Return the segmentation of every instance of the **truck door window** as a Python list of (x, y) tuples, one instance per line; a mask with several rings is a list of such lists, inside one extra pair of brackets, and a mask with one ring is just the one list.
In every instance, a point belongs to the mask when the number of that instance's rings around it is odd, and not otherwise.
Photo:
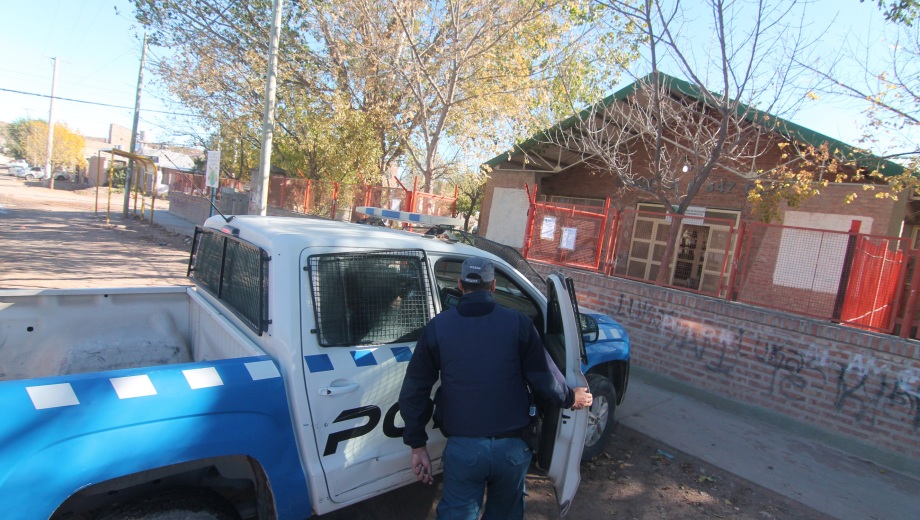
[[(529, 317), (536, 325), (540, 324), (540, 313), (539, 308), (527, 294), (517, 283), (503, 272), (497, 264), (495, 273), (496, 281), (496, 289), (493, 295), (494, 300), (503, 306), (518, 310)], [(448, 308), (456, 305), (459, 293), (456, 289), (462, 266), (462, 259), (442, 259), (434, 266), (443, 308)], [(538, 330), (542, 329), (538, 326)]]
[(427, 275), (424, 251), (384, 251), (369, 253), (347, 253), (310, 256), (308, 262), (319, 344), (323, 346), (347, 346), (381, 344), (415, 341), (434, 312), (429, 281)]

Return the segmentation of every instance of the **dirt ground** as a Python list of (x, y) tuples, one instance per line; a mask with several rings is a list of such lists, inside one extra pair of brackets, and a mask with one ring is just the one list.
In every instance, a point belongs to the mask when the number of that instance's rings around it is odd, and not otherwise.
[[(122, 194), (113, 194), (113, 211), (108, 224), (105, 217), (106, 193), (101, 190), (97, 213), (95, 188), (78, 190), (72, 183), (58, 182), (53, 192), (38, 182), (25, 182), (0, 174), (0, 289), (146, 286), (184, 284), (191, 240), (135, 218), (121, 218)], [(597, 460), (581, 464), (582, 481), (567, 518), (578, 520), (624, 519), (629, 520), (689, 519), (823, 520), (827, 516), (628, 429), (620, 427)], [(325, 516), (330, 520), (432, 519), (440, 487), (415, 484)], [(551, 485), (543, 478), (535, 475), (528, 479), (527, 519), (559, 518)], [(165, 204), (158, 203), (158, 211), (167, 209)]]

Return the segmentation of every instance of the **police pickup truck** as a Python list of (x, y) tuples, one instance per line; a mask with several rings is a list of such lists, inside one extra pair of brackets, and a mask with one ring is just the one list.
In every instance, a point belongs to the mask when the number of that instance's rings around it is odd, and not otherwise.
[[(194, 286), (122, 289), (0, 290), (0, 508), (5, 519), (164, 518), (302, 518), (327, 513), (414, 482), (397, 403), (404, 372), (422, 326), (457, 298), (455, 285), (465, 257), (487, 255), (496, 263), (496, 301), (530, 315), (570, 386), (584, 386), (586, 372), (596, 404), (589, 410), (544, 409), (540, 446), (532, 467), (552, 481), (562, 513), (569, 507), (579, 483), (579, 465), (583, 451), (599, 450), (613, 423), (613, 409), (626, 391), (629, 358), (628, 339), (620, 326), (600, 314), (579, 314), (572, 283), (556, 272), (535, 284), (499, 256), (465, 243), (391, 229), (315, 219), (248, 216), (214, 217), (196, 230), (188, 271)], [(446, 439), (432, 428), (428, 447), (437, 471)]]

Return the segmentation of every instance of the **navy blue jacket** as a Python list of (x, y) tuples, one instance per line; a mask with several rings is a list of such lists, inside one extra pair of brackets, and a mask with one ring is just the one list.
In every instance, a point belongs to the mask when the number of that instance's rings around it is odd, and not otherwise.
[(566, 386), (562, 375), (546, 353), (539, 335), (528, 317), (517, 311), (495, 304), (490, 292), (482, 291), (464, 295), (457, 306), (441, 313), (427, 324), (409, 362), (399, 397), (399, 409), (405, 424), (403, 441), (412, 448), (424, 446), (428, 439), (425, 427), (432, 415), (431, 390), (440, 377), (441, 383), (437, 405), (443, 434), (450, 436), (485, 437), (513, 433), (528, 426), (530, 401), (525, 382), (543, 399), (557, 406), (568, 408), (574, 403), (574, 391)]

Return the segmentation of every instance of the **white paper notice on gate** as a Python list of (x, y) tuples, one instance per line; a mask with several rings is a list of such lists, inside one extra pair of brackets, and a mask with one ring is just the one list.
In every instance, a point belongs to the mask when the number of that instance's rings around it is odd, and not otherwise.
[(540, 237), (545, 240), (553, 240), (555, 235), (556, 219), (553, 217), (547, 217), (549, 216), (543, 218), (543, 220)]
[(564, 227), (562, 230), (562, 237), (560, 245), (560, 249), (575, 250), (575, 245), (577, 233), (577, 228)]

